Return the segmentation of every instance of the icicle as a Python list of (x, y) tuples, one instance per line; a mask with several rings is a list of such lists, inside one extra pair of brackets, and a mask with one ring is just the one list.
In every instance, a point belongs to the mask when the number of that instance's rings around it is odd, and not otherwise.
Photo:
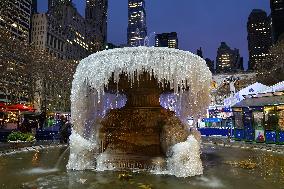
[[(209, 87), (212, 76), (204, 60), (191, 53), (174, 49), (147, 47), (138, 47), (134, 48), (130, 48), (116, 49), (98, 52), (82, 60), (78, 66), (72, 83), (71, 100), (71, 108), (72, 120), (75, 128), (80, 128), (83, 122), (90, 123), (84, 114), (84, 110), (88, 104), (84, 102), (82, 88), (86, 80), (91, 87), (93, 92), (88, 95), (95, 95), (94, 102), (96, 118), (103, 115), (106, 110), (104, 107), (118, 107), (122, 104), (120, 100), (119, 92), (118, 86), (119, 80), (119, 76), (123, 71), (128, 75), (132, 86), (135, 81), (140, 79), (139, 76), (145, 70), (149, 72), (153, 76), (160, 82), (164, 88), (169, 84), (170, 89), (174, 90), (175, 95), (170, 96), (169, 98), (174, 98), (175, 101), (185, 101), (180, 103), (176, 102), (174, 106), (175, 111), (186, 116), (195, 114), (199, 116), (201, 111), (207, 106), (210, 101), (209, 92)], [(112, 100), (103, 97), (106, 95), (104, 88), (107, 84), (113, 72), (113, 81), (117, 84), (116, 89), (116, 96), (119, 100)], [(189, 85), (189, 92), (181, 90), (185, 88)], [(177, 94), (183, 97), (179, 100)], [(199, 102), (194, 104), (195, 101)], [(164, 98), (168, 101), (168, 98)], [(121, 101), (127, 101), (125, 99)], [(189, 104), (185, 106), (181, 105)]]

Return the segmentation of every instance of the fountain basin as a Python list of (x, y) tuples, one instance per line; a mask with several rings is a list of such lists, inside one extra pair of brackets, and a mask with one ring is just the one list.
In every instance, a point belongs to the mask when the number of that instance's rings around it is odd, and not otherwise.
[[(68, 154), (65, 155), (57, 170), (52, 170), (61, 154), (62, 154), (67, 147), (46, 149), (32, 152), (23, 152), (10, 155), (0, 156), (0, 185), (1, 189), (21, 188), (25, 189), (40, 188), (44, 189), (57, 188), (63, 188), (74, 189), (78, 188), (99, 189), (104, 189), (111, 188), (116, 189), (123, 188), (128, 189), (148, 187), (148, 188), (179, 189), (188, 188), (197, 189), (228, 188), (232, 189), (247, 188), (254, 189), (281, 188), (284, 184), (284, 177), (283, 173), (284, 165), (284, 154), (271, 153), (261, 150), (222, 147), (214, 145), (203, 145), (201, 158), (204, 166), (204, 175), (185, 178), (179, 178), (170, 175), (166, 175), (162, 172), (157, 171), (147, 172), (143, 171), (135, 172), (120, 172), (106, 171), (102, 172), (92, 171), (70, 171), (66, 170), (66, 166), (68, 159)], [(249, 167), (252, 162), (257, 165), (252, 168)], [(126, 179), (121, 179), (122, 175), (128, 175)], [(249, 168), (242, 167), (248, 165)]]

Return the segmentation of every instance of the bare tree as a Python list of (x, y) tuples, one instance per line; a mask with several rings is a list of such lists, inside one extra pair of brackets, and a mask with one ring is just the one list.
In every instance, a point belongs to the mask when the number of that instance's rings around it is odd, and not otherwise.
[(264, 84), (271, 85), (275, 84), (279, 82), (284, 81), (284, 39), (280, 41), (270, 49), (269, 55), (264, 61), (257, 65), (257, 72), (258, 70), (257, 79), (258, 81)]
[[(1, 81), (0, 91), (3, 91), (7, 94), (13, 94), (8, 98), (14, 103), (21, 101), (24, 97), (32, 103), (35, 99), (35, 95), (37, 91), (37, 84), (39, 80), (41, 84), (40, 89), (40, 95), (46, 105), (40, 108), (48, 108), (51, 110), (68, 111), (70, 107), (70, 101), (69, 101), (72, 79), (77, 63), (73, 61), (63, 60), (58, 59), (52, 56), (46, 51), (30, 45), (24, 41), (21, 41), (11, 36), (9, 32), (2, 29), (0, 29), (0, 83)], [(49, 107), (46, 107), (48, 103)]]

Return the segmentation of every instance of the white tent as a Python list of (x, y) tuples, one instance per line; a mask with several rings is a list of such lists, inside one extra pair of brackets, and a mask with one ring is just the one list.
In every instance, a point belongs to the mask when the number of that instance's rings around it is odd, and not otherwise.
[(224, 106), (226, 107), (230, 107), (243, 100), (244, 98), (243, 96), (251, 94), (256, 94), (264, 91), (269, 89), (269, 86), (264, 85), (260, 83), (257, 82), (253, 84), (243, 89), (242, 89), (236, 93), (233, 97), (226, 98), (224, 101)]
[(262, 91), (259, 92), (261, 93), (265, 93), (272, 92), (283, 91), (284, 89), (284, 81), (283, 81), (281, 82), (280, 82), (274, 85), (269, 87), (269, 88)]

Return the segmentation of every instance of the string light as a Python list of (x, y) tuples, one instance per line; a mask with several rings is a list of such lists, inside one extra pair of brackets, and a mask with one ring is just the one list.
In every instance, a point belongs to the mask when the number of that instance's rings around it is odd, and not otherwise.
[[(44, 50), (32, 45), (30, 45), (25, 41), (21, 41), (11, 36), (10, 32), (2, 29), (0, 29), (0, 70), (2, 74), (2, 80), (5, 92), (11, 93), (15, 95), (14, 99), (10, 99), (12, 103), (18, 103), (23, 96), (31, 105), (35, 100), (35, 93), (40, 92), (41, 99), (50, 99), (50, 102), (45, 104), (51, 104), (50, 108), (64, 111), (68, 111), (70, 107), (70, 103), (69, 101), (72, 78), (77, 65), (75, 62), (68, 60), (60, 60), (50, 55), (48, 51)], [(42, 86), (36, 85), (39, 80)]]
[(257, 75), (257, 80), (264, 84), (271, 85), (275, 84), (284, 80), (284, 39), (282, 39), (275, 45), (270, 49), (269, 54), (265, 60), (261, 62), (260, 62), (256, 65)]

